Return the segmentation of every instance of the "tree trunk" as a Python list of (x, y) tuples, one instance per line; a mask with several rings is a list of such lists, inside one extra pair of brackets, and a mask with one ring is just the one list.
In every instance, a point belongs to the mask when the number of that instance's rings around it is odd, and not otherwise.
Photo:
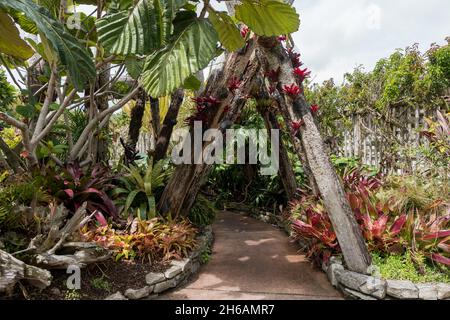
[(142, 121), (145, 110), (147, 98), (147, 95), (144, 89), (140, 88), (137, 96), (135, 105), (131, 111), (131, 116), (128, 133), (127, 146), (135, 151), (137, 143), (139, 139), (140, 132), (142, 125)]
[(13, 149), (9, 148), (9, 147), (4, 140), (0, 136), (0, 149), (6, 157), (6, 161), (9, 167), (16, 173), (18, 173), (23, 172), (23, 168), (21, 166), (21, 161), (19, 156), (15, 153)]
[(166, 115), (162, 126), (159, 132), (155, 147), (154, 154), (154, 161), (156, 162), (162, 160), (166, 155), (170, 142), (170, 140), (174, 126), (177, 124), (177, 119), (179, 111), (183, 101), (184, 96), (184, 92), (182, 89), (178, 89), (172, 96), (169, 108)]
[(159, 102), (158, 98), (154, 98), (150, 97), (150, 105), (151, 109), (152, 125), (155, 142), (158, 138), (158, 137), (160, 130), (161, 125), (160, 124), (161, 120), (160, 119), (160, 113)]
[(275, 95), (283, 95), (281, 108), (285, 109), (290, 118), (290, 123), (302, 121), (303, 125), (300, 128), (301, 139), (304, 147), (307, 159), (329, 215), (335, 231), (347, 265), (350, 270), (362, 273), (367, 273), (371, 260), (360, 229), (353, 214), (340, 181), (326, 153), (322, 138), (311, 113), (310, 108), (302, 94), (295, 97), (290, 97), (282, 91), (283, 86), (297, 83), (292, 71), (293, 69), (291, 61), (285, 50), (278, 45), (268, 47), (268, 44), (275, 42), (265, 38), (261, 38), (261, 55), (258, 56), (266, 72), (280, 68), (280, 74)]
[[(253, 88), (258, 68), (258, 64), (255, 58), (255, 42), (251, 39), (244, 49), (238, 52), (230, 53), (221, 71), (214, 73), (210, 76), (202, 96), (213, 96), (219, 99), (221, 102), (219, 107), (208, 112), (207, 119), (207, 128), (219, 128), (224, 132), (236, 119), (244, 105)], [(158, 206), (160, 214), (166, 214), (170, 212), (173, 216), (188, 214), (196, 198), (198, 191), (205, 180), (213, 165), (201, 164), (183, 164), (178, 166), (168, 183), (159, 202)], [(241, 85), (239, 89), (233, 93), (227, 90), (227, 85), (232, 77), (236, 77), (241, 80)], [(208, 144), (210, 143), (203, 143), (203, 150)]]
[[(279, 176), (289, 201), (295, 198), (298, 188), (295, 175), (289, 158), (288, 153), (282, 139), (280, 137), (279, 144)], [(273, 110), (267, 109), (263, 110), (260, 108), (260, 112), (265, 121), (265, 125), (267, 129), (269, 136), (270, 134), (270, 130), (280, 130), (280, 126)]]
[[(107, 162), (109, 158), (109, 154), (108, 147), (109, 142), (107, 138), (108, 134), (108, 126), (106, 126), (99, 131), (98, 131), (96, 136), (92, 142), (97, 145), (93, 148), (96, 152), (95, 162)], [(99, 71), (95, 90), (102, 88), (109, 82), (110, 78), (110, 71), (108, 70), (111, 64), (105, 64)], [(108, 102), (109, 98), (108, 95), (103, 95), (98, 97), (94, 97), (95, 99), (97, 110), (96, 112), (101, 112), (109, 108)], [(108, 90), (108, 88), (104, 88), (104, 92)]]

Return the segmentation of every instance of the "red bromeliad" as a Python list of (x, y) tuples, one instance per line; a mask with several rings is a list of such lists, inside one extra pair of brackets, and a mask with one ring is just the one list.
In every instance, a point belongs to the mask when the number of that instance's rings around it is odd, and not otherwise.
[(304, 124), (304, 120), (302, 119), (298, 121), (292, 121), (291, 124), (291, 129), (294, 135), (298, 132), (298, 131)]
[(239, 89), (240, 85), (241, 85), (241, 81), (236, 77), (232, 77), (228, 83), (228, 85), (227, 87), (229, 91), (233, 92), (238, 89)]
[(293, 72), (295, 76), (297, 76), (300, 82), (302, 82), (307, 78), (310, 76), (311, 72), (306, 68), (302, 70), (300, 67), (296, 67)]
[(290, 96), (291, 98), (295, 98), (296, 97), (302, 93), (302, 89), (297, 86), (297, 85), (293, 83), (293, 84), (289, 85), (291, 86), (285, 85), (283, 88), (283, 92)]
[(300, 54), (293, 51), (292, 48), (289, 48), (287, 51), (290, 58), (293, 66), (295, 68), (300, 67), (304, 64), (300, 61)]
[(205, 96), (203, 97), (199, 97), (191, 99), (196, 103), (196, 112), (185, 120), (185, 124), (191, 125), (196, 121), (201, 121), (202, 123), (206, 123), (208, 118), (206, 112), (204, 112), (211, 108), (219, 106), (221, 102), (220, 100), (212, 96)]
[(280, 73), (280, 68), (279, 66), (277, 70), (272, 69), (272, 70), (266, 72), (265, 75), (271, 82), (278, 82)]
[(241, 30), (240, 32), (242, 37), (245, 38), (246, 38), (248, 34), (250, 31), (250, 29), (248, 27), (244, 26)]
[(313, 114), (316, 114), (320, 108), (318, 105), (315, 104), (311, 106), (310, 109)]
[(284, 35), (279, 36), (277, 37), (278, 41), (282, 42), (280, 41), (286, 41), (287, 39), (288, 38)]

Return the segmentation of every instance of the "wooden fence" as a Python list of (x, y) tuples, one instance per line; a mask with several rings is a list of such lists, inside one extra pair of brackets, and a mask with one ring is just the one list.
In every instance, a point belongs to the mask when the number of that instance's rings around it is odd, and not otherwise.
[(338, 145), (337, 152), (340, 156), (349, 157), (358, 157), (364, 164), (382, 168), (387, 173), (399, 173), (412, 172), (417, 170), (426, 168), (427, 164), (425, 159), (418, 150), (419, 146), (428, 146), (428, 140), (424, 137), (420, 135), (420, 130), (428, 127), (425, 118), (430, 118), (435, 119), (436, 115), (436, 110), (440, 110), (443, 114), (449, 110), (438, 109), (429, 110), (406, 108), (402, 108), (392, 108), (391, 111), (385, 118), (377, 117), (371, 114), (367, 115), (353, 115), (350, 129), (343, 129), (343, 137)]

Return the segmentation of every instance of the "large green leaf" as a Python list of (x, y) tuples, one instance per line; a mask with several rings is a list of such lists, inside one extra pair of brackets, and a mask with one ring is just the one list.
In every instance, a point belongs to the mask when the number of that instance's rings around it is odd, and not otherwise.
[(222, 44), (227, 50), (231, 52), (241, 48), (244, 46), (245, 42), (241, 35), (239, 30), (235, 24), (232, 19), (227, 13), (223, 12), (217, 12), (210, 8), (209, 13), (209, 19), (213, 25), (218, 34), (219, 39)]
[[(59, 21), (55, 20), (47, 10), (37, 5), (32, 0), (2, 0), (0, 3), (0, 8), (4, 8), (16, 10), (23, 13), (27, 17), (34, 22), (41, 36), (42, 40), (46, 42), (53, 53), (58, 59), (59, 63), (67, 69), (74, 85), (78, 89), (83, 89), (87, 81), (96, 77), (96, 71), (94, 63), (90, 53), (81, 43), (78, 39), (71, 35)], [(0, 37), (4, 37), (3, 33)]]
[(235, 8), (236, 18), (246, 24), (254, 32), (259, 35), (266, 36), (273, 36), (292, 33), (298, 30), (300, 22), (298, 15), (293, 7), (286, 3), (274, 0), (242, 0), (242, 4)]
[(0, 11), (0, 52), (5, 54), (10, 55), (18, 59), (26, 60), (30, 58), (34, 53), (33, 49), (23, 40), (21, 39), (19, 30), (16, 27), (12, 18), (2, 11)]
[(218, 36), (215, 30), (207, 19), (191, 19), (190, 22), (185, 24), (185, 28), (178, 33), (172, 43), (147, 58), (141, 81), (144, 87), (152, 97), (160, 97), (168, 95), (174, 90), (182, 86), (186, 79), (200, 70), (206, 67), (211, 60), (218, 54), (217, 44), (218, 40)]
[(97, 27), (100, 43), (111, 53), (121, 55), (143, 55), (148, 54), (168, 43), (173, 30), (172, 20), (174, 19), (177, 11), (186, 1), (178, 0), (139, 0), (137, 4), (129, 11), (123, 11), (109, 15), (97, 21)]

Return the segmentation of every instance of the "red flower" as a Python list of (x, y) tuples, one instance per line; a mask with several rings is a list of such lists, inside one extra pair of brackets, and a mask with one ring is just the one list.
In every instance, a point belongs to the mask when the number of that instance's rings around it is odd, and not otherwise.
[(296, 67), (293, 72), (295, 76), (296, 75), (299, 79), (301, 83), (302, 82), (307, 78), (310, 76), (311, 72), (306, 68), (302, 70), (301, 68), (297, 67)]
[(320, 108), (318, 105), (315, 104), (311, 106), (310, 109), (313, 114), (317, 113)]
[(298, 121), (292, 121), (291, 124), (291, 129), (294, 134), (296, 134), (300, 128), (304, 125), (304, 121), (302, 119)]
[(232, 77), (228, 83), (228, 87), (229, 91), (233, 92), (239, 88), (241, 84), (241, 81), (236, 77)]
[(250, 30), (248, 27), (244, 26), (240, 31), (242, 37), (245, 38), (246, 38)]
[(278, 41), (282, 42), (280, 41), (286, 41), (287, 39), (288, 38), (284, 35), (279, 36), (277, 37)]
[(300, 54), (295, 52), (290, 48), (288, 50), (288, 54), (291, 60), (292, 64), (294, 68), (300, 67), (304, 64), (300, 61)]
[(283, 88), (283, 92), (290, 96), (291, 98), (295, 98), (296, 97), (300, 94), (302, 93), (302, 89), (297, 86), (297, 85), (293, 83), (293, 84), (289, 85), (291, 86), (285, 85)]
[(280, 71), (280, 67), (279, 66), (277, 70), (271, 70), (265, 73), (265, 76), (272, 82), (278, 82), (279, 78)]

